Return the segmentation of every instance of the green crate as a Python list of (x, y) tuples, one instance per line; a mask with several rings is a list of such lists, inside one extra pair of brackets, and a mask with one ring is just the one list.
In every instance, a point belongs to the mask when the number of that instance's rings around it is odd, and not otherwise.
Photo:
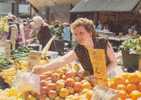
[(136, 71), (134, 70), (138, 70), (138, 66), (139, 60), (140, 55), (134, 54), (129, 54), (129, 52), (124, 50), (122, 50), (122, 54), (123, 66), (127, 68), (131, 68), (131, 70)]

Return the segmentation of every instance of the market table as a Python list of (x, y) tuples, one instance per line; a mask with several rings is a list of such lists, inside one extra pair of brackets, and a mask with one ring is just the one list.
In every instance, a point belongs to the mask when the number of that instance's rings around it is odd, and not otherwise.
[(123, 41), (127, 40), (128, 39), (133, 37), (129, 36), (126, 36), (128, 35), (122, 36), (118, 36), (110, 35), (104, 34), (106, 35), (102, 34), (99, 34), (99, 36), (97, 38), (101, 39), (102, 38), (109, 40), (113, 47), (116, 52), (119, 48), (119, 47)]

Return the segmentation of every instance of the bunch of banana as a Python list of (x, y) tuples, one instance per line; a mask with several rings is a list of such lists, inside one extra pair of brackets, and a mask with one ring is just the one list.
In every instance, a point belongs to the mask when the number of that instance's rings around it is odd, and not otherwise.
[(28, 61), (24, 60), (16, 60), (14, 61), (16, 69), (24, 71), (27, 71), (28, 69), (28, 65), (29, 67)]
[(11, 68), (4, 70), (0, 73), (0, 75), (4, 80), (4, 81), (10, 85), (11, 85), (16, 75), (17, 70), (16, 69), (15, 67), (11, 67)]
[(5, 17), (1, 17), (0, 20), (0, 32), (8, 32), (9, 30), (8, 19), (5, 15)]
[(0, 98), (1, 96), (0, 100), (24, 100), (24, 99), (21, 95), (21, 93), (20, 95), (14, 87), (11, 88), (7, 89), (6, 89), (0, 92)]

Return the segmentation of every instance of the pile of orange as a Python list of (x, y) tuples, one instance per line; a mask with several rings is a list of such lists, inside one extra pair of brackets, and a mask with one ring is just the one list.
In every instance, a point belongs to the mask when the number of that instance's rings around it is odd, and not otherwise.
[(47, 72), (41, 75), (40, 76), (41, 92), (41, 94), (39, 98), (42, 100), (46, 100), (47, 97), (50, 100), (78, 100), (82, 100), (82, 98), (85, 98), (85, 100), (91, 100), (92, 94), (93, 96), (92, 88), (94, 85), (93, 80), (92, 82), (92, 77), (85, 75), (85, 73), (80, 71), (77, 72), (68, 70), (68, 71), (63, 69), (62, 71), (60, 68), (60, 71), (51, 72)]
[(124, 72), (124, 73), (110, 80), (109, 81), (109, 87), (114, 89), (118, 92), (119, 96), (119, 100), (141, 100), (141, 72), (138, 71), (133, 73), (128, 73)]

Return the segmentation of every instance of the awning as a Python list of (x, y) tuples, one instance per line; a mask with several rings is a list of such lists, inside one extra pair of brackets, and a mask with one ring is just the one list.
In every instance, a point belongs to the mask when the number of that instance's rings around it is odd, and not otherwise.
[(72, 4), (73, 5), (79, 2), (81, 0), (26, 0), (33, 5), (33, 6), (37, 8), (41, 8), (47, 6), (59, 5), (64, 4)]
[(120, 12), (125, 12), (132, 11), (141, 1), (141, 0), (82, 0), (70, 11), (73, 12), (90, 12), (105, 11)]
[(0, 3), (0, 15), (6, 15), (11, 12), (12, 7), (11, 4), (12, 3)]

